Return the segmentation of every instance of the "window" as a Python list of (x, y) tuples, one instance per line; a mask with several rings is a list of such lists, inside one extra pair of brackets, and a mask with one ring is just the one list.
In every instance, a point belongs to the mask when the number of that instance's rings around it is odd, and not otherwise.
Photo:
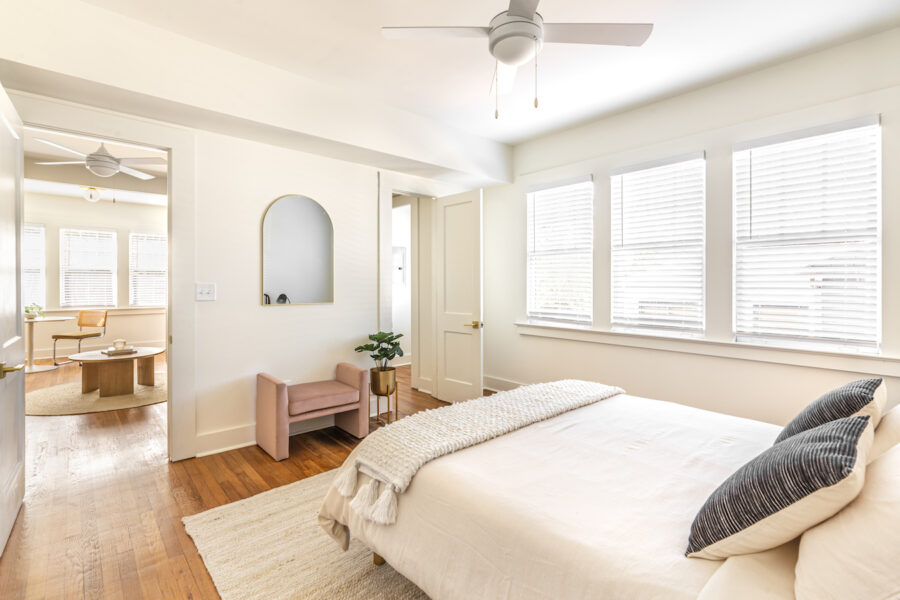
[(880, 126), (875, 117), (866, 120), (735, 146), (733, 162), (735, 214), (734, 255), (735, 337), (737, 341), (840, 351), (877, 352), (880, 346), (881, 226)]
[(527, 303), (526, 312), (529, 319), (586, 325), (592, 325), (593, 259), (593, 182), (588, 178), (548, 188), (531, 190), (527, 195)]
[(129, 238), (129, 303), (133, 306), (158, 307), (167, 305), (167, 236), (163, 234), (130, 233)]
[(611, 179), (611, 325), (614, 330), (692, 337), (702, 336), (704, 332), (705, 194), (706, 166), (704, 155), (700, 153), (613, 172)]
[(43, 225), (24, 224), (22, 247), (22, 293), (23, 307), (34, 303), (46, 308), (46, 296), (45, 267), (46, 263), (45, 252), (45, 229)]
[(60, 232), (60, 307), (116, 306), (116, 292), (117, 244), (115, 231), (70, 229), (62, 228)]

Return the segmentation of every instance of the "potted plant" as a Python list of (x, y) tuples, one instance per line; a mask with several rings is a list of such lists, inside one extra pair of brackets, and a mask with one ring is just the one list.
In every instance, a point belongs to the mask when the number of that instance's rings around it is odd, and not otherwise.
[(396, 334), (392, 332), (380, 332), (368, 335), (370, 343), (356, 347), (355, 352), (371, 352), (370, 357), (376, 362), (376, 367), (370, 370), (371, 390), (373, 394), (381, 396), (390, 396), (396, 389), (396, 373), (395, 368), (390, 366), (390, 361), (399, 356), (404, 356), (398, 340), (404, 334)]
[(24, 307), (24, 314), (25, 318), (30, 320), (39, 317), (43, 317), (44, 311), (42, 307), (36, 303), (32, 303)]

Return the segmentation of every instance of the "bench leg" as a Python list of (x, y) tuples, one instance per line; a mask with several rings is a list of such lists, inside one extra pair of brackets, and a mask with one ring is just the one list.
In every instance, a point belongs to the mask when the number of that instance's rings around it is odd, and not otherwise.
[(357, 409), (341, 413), (335, 414), (335, 425), (345, 431), (358, 438), (363, 438), (368, 434), (369, 428), (369, 422), (368, 411)]

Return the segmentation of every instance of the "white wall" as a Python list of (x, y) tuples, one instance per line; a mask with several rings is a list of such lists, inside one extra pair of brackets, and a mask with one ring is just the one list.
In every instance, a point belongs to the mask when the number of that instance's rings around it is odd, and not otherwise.
[[(369, 358), (352, 350), (377, 328), (377, 179), (375, 169), (231, 137), (197, 131), (196, 158), (197, 196), (196, 215), (196, 272), (197, 280), (217, 283), (217, 301), (196, 304), (196, 356), (197, 450), (201, 454), (255, 441), (255, 374), (265, 372), (296, 382), (333, 378), (335, 365), (342, 360), (368, 367)], [(263, 212), (272, 200), (286, 194), (305, 195), (318, 201), (330, 216), (334, 226), (334, 303), (321, 305), (260, 306), (260, 237)]]
[[(64, 227), (114, 229), (117, 235), (117, 306), (109, 310), (107, 335), (99, 340), (88, 340), (82, 344), (83, 351), (108, 347), (113, 339), (121, 338), (138, 345), (164, 346), (166, 328), (165, 309), (133, 308), (129, 306), (129, 233), (167, 233), (167, 207), (161, 206), (105, 201), (90, 203), (80, 198), (26, 192), (24, 200), (24, 223), (44, 225), (45, 231), (45, 256), (46, 312), (55, 316), (76, 316), (77, 310), (61, 309), (59, 303), (59, 229)], [(51, 334), (75, 330), (75, 321), (35, 323), (35, 358), (49, 358), (52, 354)], [(71, 341), (61, 341), (58, 345), (58, 355), (63, 356), (76, 350), (77, 344)]]
[[(514, 148), (516, 183), (485, 190), (485, 357), (486, 385), (499, 389), (516, 384), (575, 376), (618, 384), (633, 394), (669, 400), (783, 424), (820, 393), (850, 379), (871, 374), (886, 375), (891, 404), (900, 397), (900, 313), (893, 309), (900, 304), (900, 175), (892, 166), (900, 163), (900, 61), (900, 29), (867, 38), (526, 143)], [(884, 358), (861, 358), (819, 353), (750, 348), (731, 343), (731, 148), (736, 142), (877, 113), (881, 113), (883, 126), (884, 270)], [(694, 342), (609, 333), (609, 172), (613, 168), (701, 150), (707, 151), (707, 341)], [(581, 332), (515, 325), (525, 319), (525, 186), (591, 173), (595, 180), (595, 331)]]
[(395, 198), (392, 213), (392, 251), (393, 255), (392, 270), (392, 331), (404, 335), (400, 342), (405, 354), (402, 358), (395, 360), (394, 364), (409, 364), (412, 359), (412, 350), (410, 345), (412, 337), (411, 321), (412, 279), (412, 245), (411, 226), (412, 206), (408, 201), (400, 203)]

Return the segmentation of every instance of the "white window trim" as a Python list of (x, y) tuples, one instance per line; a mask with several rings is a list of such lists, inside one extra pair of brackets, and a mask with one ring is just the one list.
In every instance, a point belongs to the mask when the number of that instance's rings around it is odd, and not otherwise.
[[(708, 237), (707, 233), (708, 219), (707, 214), (708, 192), (706, 156), (706, 150), (700, 150), (616, 168), (610, 171), (608, 179), (610, 188), (612, 187), (613, 178), (630, 173), (697, 160), (704, 160), (703, 207), (703, 232), (701, 282), (701, 330), (697, 331), (654, 329), (614, 324), (614, 275), (612, 257), (614, 252), (613, 243), (614, 238), (611, 231), (609, 239), (610, 249), (609, 281), (610, 327), (609, 331), (620, 333), (631, 333), (639, 335), (680, 338), (702, 339), (706, 336), (707, 316), (707, 251)], [(612, 226), (612, 216), (615, 209), (613, 195), (610, 189), (610, 226)]]
[[(119, 246), (118, 231), (112, 228), (94, 227), (71, 227), (65, 226), (59, 228), (57, 233), (58, 243), (58, 257), (59, 285), (58, 294), (59, 308), (63, 310), (95, 308), (113, 308), (118, 306), (118, 291), (119, 275), (118, 271), (119, 261)], [(62, 231), (112, 232), (115, 243), (115, 263), (112, 270), (113, 276), (112, 290), (113, 294), (111, 305), (63, 305), (64, 272), (62, 264)]]
[[(874, 349), (866, 346), (854, 348), (852, 344), (845, 344), (845, 350), (839, 350), (840, 342), (831, 343), (814, 340), (785, 338), (780, 340), (774, 339), (757, 338), (746, 341), (741, 341), (737, 332), (736, 295), (737, 279), (737, 196), (734, 190), (734, 160), (731, 168), (732, 186), (731, 268), (732, 328), (732, 343), (742, 346), (780, 350), (790, 350), (851, 357), (856, 356), (883, 357), (884, 329), (884, 301), (883, 292), (884, 276), (883, 265), (884, 259), (883, 236), (884, 219), (883, 170), (883, 137), (877, 149), (878, 154), (877, 163), (877, 187), (879, 195), (877, 236), (876, 243), (879, 249), (876, 268), (878, 273), (876, 297), (878, 305), (877, 314), (877, 344)], [(738, 152), (766, 146), (881, 124), (881, 114), (859, 117), (753, 139), (732, 144), (732, 158)]]
[[(591, 282), (590, 290), (591, 298), (591, 307), (587, 322), (583, 321), (567, 320), (559, 318), (535, 316), (528, 317), (531, 322), (540, 323), (559, 324), (564, 326), (577, 328), (592, 327), (595, 321), (596, 305), (595, 292), (596, 270), (594, 262), (594, 257), (596, 250), (596, 229), (594, 223), (594, 218), (596, 211), (596, 188), (592, 173), (563, 179), (558, 179), (538, 184), (527, 186), (525, 190), (526, 214), (526, 228), (528, 224), (528, 209), (529, 195), (533, 193), (573, 185), (590, 183), (592, 187), (592, 201), (591, 205), (592, 215), (591, 225), (592, 229), (591, 242)], [(526, 241), (525, 258), (526, 264), (525, 287), (526, 296), (525, 300), (527, 313), (529, 286), (528, 267), (529, 251), (527, 247), (528, 234), (526, 232)]]
[[(165, 233), (158, 233), (138, 231), (130, 231), (128, 237), (128, 285), (129, 301), (128, 306), (135, 308), (165, 308), (167, 304), (166, 300), (161, 304), (155, 305), (132, 304), (133, 286), (133, 273), (134, 271), (132, 261), (131, 250), (132, 240), (133, 236), (156, 236), (154, 237), (164, 236), (168, 254), (168, 235)], [(168, 295), (168, 264), (164, 272), (167, 280), (167, 297)]]
[[(46, 308), (47, 304), (47, 247), (47, 226), (41, 223), (23, 223), (23, 239), (24, 237), (24, 227), (30, 227), (39, 228), (42, 230), (43, 244), (44, 246), (42, 251), (43, 257), (43, 263), (40, 270), (42, 282), (42, 301), (38, 303), (42, 308)], [(32, 302), (27, 303), (23, 302), (23, 306), (30, 304)], [(25, 269), (23, 264), (22, 270), (24, 274)]]

